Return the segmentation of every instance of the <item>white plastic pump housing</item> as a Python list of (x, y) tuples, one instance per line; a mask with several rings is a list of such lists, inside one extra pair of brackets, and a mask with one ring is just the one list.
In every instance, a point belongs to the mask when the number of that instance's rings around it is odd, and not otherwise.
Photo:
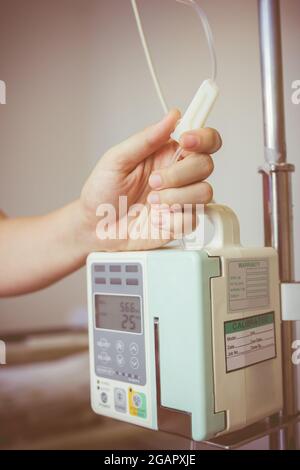
[(173, 139), (179, 143), (180, 138), (183, 133), (189, 131), (203, 127), (214, 104), (219, 93), (219, 89), (215, 82), (211, 79), (206, 79), (201, 85), (181, 120), (179, 122), (173, 133), (171, 135), (172, 139)]

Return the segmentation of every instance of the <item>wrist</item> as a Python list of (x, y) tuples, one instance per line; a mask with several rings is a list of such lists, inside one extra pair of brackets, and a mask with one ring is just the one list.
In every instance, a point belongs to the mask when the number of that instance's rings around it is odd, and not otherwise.
[(74, 217), (76, 221), (74, 234), (79, 247), (85, 257), (92, 251), (101, 250), (101, 240), (98, 239), (96, 233), (96, 219), (89, 216), (80, 199), (72, 202), (74, 210)]
[(97, 239), (96, 232), (96, 228), (90, 218), (88, 216), (79, 198), (64, 208), (68, 214), (67, 218), (71, 234), (68, 235), (68, 241), (72, 240), (74, 247), (74, 253), (85, 261), (86, 258), (91, 251), (101, 250), (101, 241)]

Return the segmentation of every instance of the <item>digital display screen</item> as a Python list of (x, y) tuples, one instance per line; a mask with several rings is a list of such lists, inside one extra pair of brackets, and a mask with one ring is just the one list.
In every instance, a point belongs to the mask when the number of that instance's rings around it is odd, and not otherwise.
[(123, 331), (135, 333), (141, 333), (141, 304), (140, 297), (134, 296), (108, 295), (99, 294), (95, 294), (95, 324), (96, 328), (99, 328), (118, 331)]

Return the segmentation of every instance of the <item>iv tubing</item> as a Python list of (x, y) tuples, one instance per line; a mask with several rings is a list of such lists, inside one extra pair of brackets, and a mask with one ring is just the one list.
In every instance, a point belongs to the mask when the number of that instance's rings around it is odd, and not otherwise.
[[(164, 112), (167, 113), (169, 108), (165, 99), (153, 62), (149, 49), (148, 44), (144, 32), (139, 12), (137, 5), (136, 0), (131, 0), (131, 2), (141, 41), (146, 58), (147, 62), (154, 85), (159, 99)], [(213, 38), (212, 31), (207, 17), (205, 12), (195, 0), (176, 0), (177, 2), (194, 8), (197, 14), (201, 21), (205, 34), (209, 49), (211, 59), (212, 69), (211, 78), (214, 82), (216, 80), (217, 72), (217, 64), (216, 55)]]
[(217, 73), (217, 63), (216, 54), (212, 32), (207, 16), (205, 12), (195, 0), (175, 0), (179, 3), (186, 4), (184, 5), (190, 6), (195, 9), (196, 12), (201, 21), (205, 34), (209, 49), (210, 56), (212, 69), (211, 78), (214, 81), (216, 81)]
[(154, 85), (159, 99), (164, 112), (166, 115), (168, 112), (168, 106), (165, 100), (160, 84), (159, 80), (156, 73), (152, 58), (149, 49), (145, 36), (137, 5), (135, 0), (131, 0), (132, 6), (134, 13), (139, 33), (141, 41), (143, 47), (147, 62)]
[[(150, 73), (161, 105), (165, 114), (167, 114), (169, 108), (165, 99), (153, 62), (145, 36), (136, 0), (131, 0), (133, 10), (140, 38), (147, 62)], [(194, 8), (201, 21), (209, 48), (212, 67), (211, 79), (216, 82), (217, 70), (217, 61), (212, 31), (207, 17), (204, 11), (195, 0), (176, 0), (177, 2)], [(171, 159), (171, 165), (179, 160), (183, 153), (183, 149), (179, 146)], [(180, 242), (182, 248), (185, 248), (185, 242), (183, 238)]]
[[(165, 114), (167, 114), (169, 108), (165, 99), (153, 62), (144, 32), (136, 0), (131, 0), (131, 2), (136, 22), (142, 45), (145, 55), (150, 73), (161, 105)], [(195, 0), (176, 0), (177, 2), (194, 8), (201, 21), (204, 30), (208, 45), (211, 59), (212, 69), (211, 77), (214, 82), (216, 80), (217, 70), (217, 63), (215, 50), (212, 32), (209, 23), (208, 19), (204, 11)], [(184, 151), (179, 147), (173, 156), (170, 164), (172, 164), (178, 161)]]

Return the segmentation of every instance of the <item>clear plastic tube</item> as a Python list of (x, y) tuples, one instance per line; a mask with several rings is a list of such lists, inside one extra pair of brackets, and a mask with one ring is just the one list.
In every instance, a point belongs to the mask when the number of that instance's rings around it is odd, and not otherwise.
[(131, 2), (138, 30), (145, 55), (150, 73), (157, 93), (160, 102), (164, 112), (166, 115), (168, 112), (168, 106), (165, 99), (152, 59), (147, 42), (144, 32), (138, 8), (135, 0), (131, 0)]
[[(131, 2), (137, 25), (138, 30), (145, 55), (150, 73), (158, 96), (160, 102), (163, 109), (164, 113), (167, 113), (169, 108), (163, 93), (154, 65), (148, 46), (136, 1), (137, 0), (131, 0)], [(204, 11), (200, 6), (195, 0), (175, 0), (178, 2), (194, 8), (197, 14), (201, 21), (204, 30), (208, 45), (210, 54), (212, 67), (211, 76), (212, 80), (215, 81), (217, 74), (217, 62), (215, 49), (213, 37), (211, 28), (207, 17)]]
[[(177, 2), (185, 5), (190, 6), (195, 9), (196, 12), (201, 21), (205, 34), (209, 50), (211, 61), (211, 68), (212, 66), (211, 75), (211, 79), (216, 82), (217, 72), (217, 62), (215, 49), (213, 37), (211, 28), (206, 14), (199, 4), (194, 0), (176, 0)], [(173, 156), (170, 164), (176, 163), (182, 155), (183, 150), (179, 147)]]
[[(131, 0), (131, 2), (138, 30), (151, 76), (160, 102), (163, 109), (164, 113), (168, 112), (169, 108), (163, 93), (153, 62), (145, 36), (136, 0)], [(201, 21), (204, 31), (209, 49), (211, 61), (211, 79), (215, 82), (217, 74), (217, 61), (212, 31), (207, 17), (204, 11), (195, 0), (176, 0), (177, 2), (193, 7)], [(171, 159), (170, 166), (179, 160), (183, 153), (183, 149), (179, 146)], [(180, 242), (182, 247), (185, 248), (185, 243), (183, 238)]]
[[(167, 113), (169, 108), (163, 93), (153, 62), (144, 32), (136, 0), (131, 0), (131, 2), (138, 30), (148, 66), (156, 91), (164, 113)], [(217, 73), (217, 63), (213, 37), (208, 19), (204, 11), (195, 0), (175, 0), (179, 3), (193, 7), (201, 21), (204, 30), (208, 45), (210, 54), (212, 67), (211, 76), (212, 80), (215, 81)], [(182, 155), (183, 150), (179, 147), (173, 156), (170, 164), (176, 163)]]
[(171, 166), (172, 164), (177, 162), (182, 155), (183, 151), (184, 150), (180, 147), (178, 147), (175, 153), (174, 153), (170, 163)]
[(201, 21), (205, 34), (208, 45), (211, 61), (211, 65), (212, 69), (211, 74), (211, 79), (216, 82), (217, 72), (217, 61), (215, 48), (213, 36), (211, 28), (209, 23), (208, 18), (205, 12), (195, 0), (175, 0), (179, 3), (186, 4), (184, 5), (190, 6), (195, 9), (196, 12)]

